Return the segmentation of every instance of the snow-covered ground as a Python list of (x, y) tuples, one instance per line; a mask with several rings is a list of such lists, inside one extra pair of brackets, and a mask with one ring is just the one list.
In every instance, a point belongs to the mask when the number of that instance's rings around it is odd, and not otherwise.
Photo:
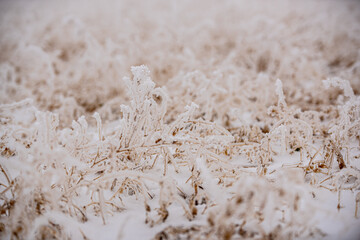
[(233, 0), (161, 1), (122, 0), (118, 1), (0, 1), (0, 239), (360, 239), (360, 4), (356, 1), (237, 1)]

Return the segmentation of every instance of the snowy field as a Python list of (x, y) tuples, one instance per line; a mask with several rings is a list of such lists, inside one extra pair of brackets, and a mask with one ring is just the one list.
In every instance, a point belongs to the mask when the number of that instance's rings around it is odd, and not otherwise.
[(360, 1), (315, 0), (311, 1), (163, 0), (79, 1), (1, 0), (0, 8), (0, 239), (155, 239), (159, 240), (174, 239), (360, 239)]

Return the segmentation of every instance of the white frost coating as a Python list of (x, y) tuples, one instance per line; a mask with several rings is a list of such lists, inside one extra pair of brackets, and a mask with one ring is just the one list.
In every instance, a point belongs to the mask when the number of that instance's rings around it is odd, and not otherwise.
[(276, 88), (276, 93), (278, 97), (278, 103), (279, 107), (281, 105), (284, 107), (288, 106), (286, 104), (285, 97), (283, 91), (283, 87), (282, 82), (279, 78), (278, 80), (277, 78), (275, 86)]
[(97, 125), (98, 139), (101, 143), (102, 139), (102, 124), (101, 119), (99, 113), (95, 112), (93, 116), (96, 120)]
[(2, 0), (0, 6), (0, 239), (115, 239), (120, 236), (126, 239), (316, 239), (351, 238), (343, 232), (355, 233), (360, 213), (359, 192), (360, 70), (360, 12), (354, 1), (295, 1), (290, 4), (285, 0), (243, 2), (236, 0), (220, 1), (211, 0), (185, 1), (143, 0), (75, 1), (16, 1)]
[(344, 95), (347, 97), (349, 97), (352, 102), (355, 98), (355, 96), (352, 88), (349, 81), (344, 80), (340, 78), (330, 78), (326, 80), (323, 80), (323, 84), (324, 84), (326, 88), (334, 87), (338, 87), (342, 89), (344, 91)]

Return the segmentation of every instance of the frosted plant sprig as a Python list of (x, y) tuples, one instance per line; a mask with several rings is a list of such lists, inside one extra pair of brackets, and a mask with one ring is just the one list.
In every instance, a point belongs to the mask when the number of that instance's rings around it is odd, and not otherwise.
[(355, 137), (359, 136), (360, 124), (360, 100), (359, 96), (355, 96), (350, 84), (349, 81), (344, 80), (339, 78), (333, 78), (322, 81), (327, 88), (332, 87), (338, 87), (342, 89), (344, 93), (344, 96), (348, 98), (348, 100), (342, 104), (338, 106), (338, 109), (340, 116), (339, 120), (335, 122), (330, 126), (329, 131), (331, 135), (332, 140), (339, 146), (340, 150), (342, 145), (346, 145), (350, 141), (351, 137)]

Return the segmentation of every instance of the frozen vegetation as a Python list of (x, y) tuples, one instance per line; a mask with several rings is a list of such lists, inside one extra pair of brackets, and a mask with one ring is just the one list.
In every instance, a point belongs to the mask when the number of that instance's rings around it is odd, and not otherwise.
[(356, 1), (200, 1), (143, 1), (133, 0), (111, 1), (0, 1), (0, 239), (296, 239), (360, 239), (360, 51), (360, 3)]

